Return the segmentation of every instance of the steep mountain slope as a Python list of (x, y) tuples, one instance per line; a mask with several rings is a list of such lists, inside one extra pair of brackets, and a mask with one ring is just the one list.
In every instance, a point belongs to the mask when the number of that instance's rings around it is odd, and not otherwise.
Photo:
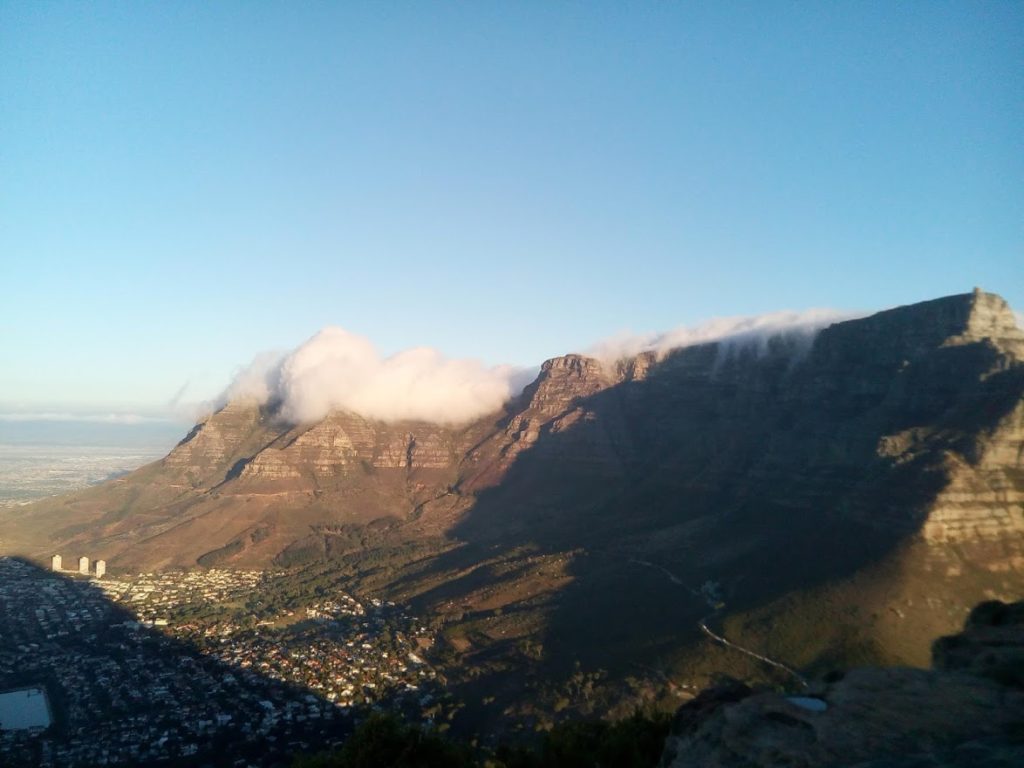
[(612, 369), (573, 356), (549, 363), (527, 395), (527, 407), (508, 422), (495, 462), (472, 477), (500, 476), (502, 482), (477, 490), (474, 504), (451, 531), (465, 546), (431, 561), (431, 569), (398, 584), (399, 594), (460, 618), (449, 634), (453, 645), (480, 663), (492, 663), (497, 686), (519, 656), (544, 646), (544, 658), (568, 671), (574, 661), (636, 675), (635, 663), (656, 660), (679, 680), (702, 681), (716, 669), (752, 677), (773, 672), (749, 657), (709, 644), (698, 628), (702, 618), (734, 641), (811, 670), (862, 661), (926, 664), (929, 640), (960, 625), (969, 607), (983, 598), (1018, 596), (1024, 590), (1022, 464), (1022, 335), (999, 297), (977, 294), (934, 301), (832, 326), (821, 333), (804, 357), (782, 338), (761, 352), (710, 345), (679, 350), (660, 362), (645, 356)]
[(23, 510), (3, 521), (22, 551), (41, 557), (53, 550), (106, 558), (114, 568), (143, 569), (209, 564), (246, 566), (330, 561), (363, 585), (445, 618), (448, 649), (473, 663), (464, 683), (512, 690), (529, 682), (504, 673), (540, 661), (568, 674), (576, 662), (620, 676), (641, 673), (699, 682), (716, 669), (749, 676), (772, 673), (755, 660), (707, 640), (700, 623), (736, 642), (810, 669), (865, 660), (926, 663), (929, 640), (960, 625), (969, 607), (982, 599), (1019, 597), (1024, 588), (1024, 336), (1002, 298), (976, 291), (831, 325), (812, 339), (782, 335), (760, 343), (711, 343), (609, 363), (573, 354), (546, 362), (535, 382), (501, 412), (458, 429), (419, 422), (381, 423), (343, 412), (303, 427), (278, 422), (274, 404), (233, 403), (199, 424), (165, 459), (110, 484)]

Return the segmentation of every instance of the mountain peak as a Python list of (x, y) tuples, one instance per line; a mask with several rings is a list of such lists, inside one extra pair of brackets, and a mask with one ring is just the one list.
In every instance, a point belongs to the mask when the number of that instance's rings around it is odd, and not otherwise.
[(960, 335), (963, 341), (977, 341), (984, 338), (989, 338), (999, 345), (1014, 353), (1017, 358), (1024, 359), (1024, 331), (1018, 326), (1016, 318), (1008, 303), (999, 295), (985, 292), (976, 287), (972, 293), (964, 296), (968, 301), (968, 309), (963, 331)]
[(595, 358), (575, 353), (565, 355), (549, 359), (542, 364), (541, 369), (542, 378), (544, 374), (559, 377), (588, 378), (594, 376), (605, 376), (604, 368), (600, 361)]
[(929, 326), (936, 333), (948, 338), (955, 338), (963, 342), (972, 342), (987, 338), (997, 342), (1007, 338), (1014, 341), (1024, 340), (1024, 333), (1019, 329), (1013, 312), (1005, 300), (999, 295), (986, 292), (976, 287), (971, 293), (959, 294), (899, 307), (879, 313), (873, 317), (892, 317), (923, 328)]
[(971, 292), (888, 309), (863, 318), (834, 324), (821, 332), (813, 349), (818, 357), (836, 356), (877, 365), (886, 365), (914, 359), (937, 348), (982, 343), (992, 345), (1013, 360), (1024, 360), (1024, 333), (1017, 326), (1013, 312), (1000, 296), (976, 289)]

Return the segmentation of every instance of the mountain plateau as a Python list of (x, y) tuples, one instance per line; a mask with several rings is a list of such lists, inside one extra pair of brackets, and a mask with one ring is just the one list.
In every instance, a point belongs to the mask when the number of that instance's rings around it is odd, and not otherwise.
[[(574, 354), (546, 361), (535, 381), (499, 411), (465, 425), (376, 421), (336, 411), (314, 424), (282, 422), (275, 404), (235, 400), (203, 420), (163, 459), (101, 486), (1, 514), (6, 548), (41, 560), (55, 551), (106, 558), (112, 570), (135, 571), (208, 566), (336, 569), (361, 590), (411, 604), (436, 620), (440, 635), (434, 651), (467, 695), (494, 697), (494, 710), (514, 715), (526, 699), (588, 711), (683, 695), (723, 672), (748, 679), (788, 676), (735, 645), (809, 674), (861, 663), (926, 665), (932, 640), (961, 626), (971, 606), (986, 599), (1017, 600), (1024, 591), (1024, 335), (1003, 299), (977, 290), (830, 325), (808, 344), (782, 334), (760, 345), (709, 343), (609, 362)], [(585, 680), (567, 692), (548, 690), (544, 680)], [(600, 687), (612, 680), (623, 695), (601, 699)]]

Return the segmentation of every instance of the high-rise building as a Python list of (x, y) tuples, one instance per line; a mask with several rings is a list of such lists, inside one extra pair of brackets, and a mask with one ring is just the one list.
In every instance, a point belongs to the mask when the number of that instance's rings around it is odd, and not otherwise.
[(82, 575), (89, 575), (89, 558), (84, 556), (79, 558), (79, 573)]
[(105, 575), (106, 571), (106, 565), (105, 560), (100, 559), (96, 561), (95, 566), (95, 575), (97, 579), (101, 578)]
[(58, 554), (54, 554), (51, 559), (51, 567), (52, 571), (58, 572), (62, 570), (62, 557)]

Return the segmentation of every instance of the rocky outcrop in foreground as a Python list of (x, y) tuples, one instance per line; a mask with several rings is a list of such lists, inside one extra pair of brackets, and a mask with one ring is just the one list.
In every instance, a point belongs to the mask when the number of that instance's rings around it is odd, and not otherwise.
[(661, 762), (661, 768), (805, 766), (856, 766), (863, 768), (915, 768), (950, 766), (999, 768), (1024, 765), (1024, 600), (1010, 605), (995, 601), (979, 605), (971, 614), (962, 634), (942, 638), (933, 645), (933, 669), (887, 668), (860, 668), (800, 696), (754, 691), (736, 682), (708, 690), (679, 710)]

